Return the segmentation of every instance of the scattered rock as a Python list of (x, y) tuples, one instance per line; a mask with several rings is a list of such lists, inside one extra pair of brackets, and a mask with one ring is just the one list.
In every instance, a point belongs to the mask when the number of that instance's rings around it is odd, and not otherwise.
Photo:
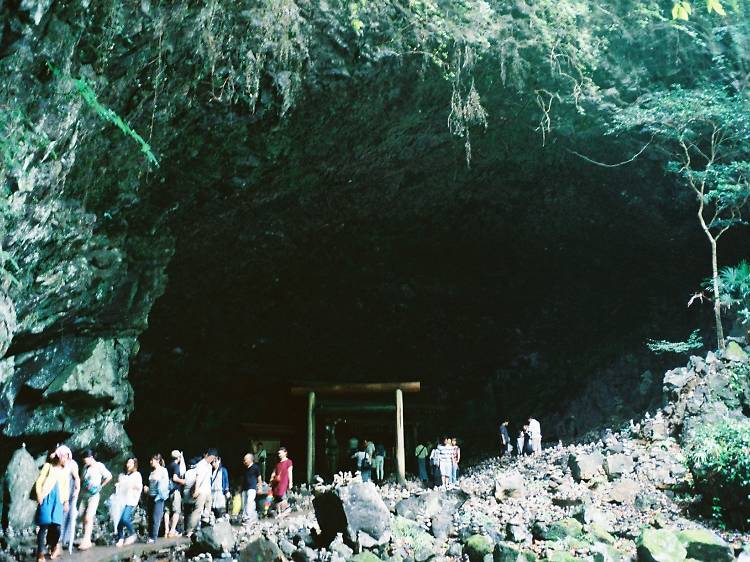
[(706, 529), (691, 529), (678, 532), (677, 537), (687, 551), (687, 556), (701, 562), (734, 562), (734, 555), (732, 549), (728, 543), (712, 532)]
[(239, 552), (239, 562), (287, 562), (287, 559), (277, 545), (269, 539), (261, 538), (250, 543)]
[(590, 480), (600, 473), (603, 467), (604, 459), (600, 453), (596, 452), (591, 454), (580, 454), (572, 455), (569, 459), (569, 466), (572, 476), (577, 482)]
[(194, 542), (194, 548), (199, 552), (208, 552), (212, 554), (219, 555), (225, 552), (230, 553), (235, 547), (235, 537), (234, 532), (228, 518), (223, 518), (216, 521), (214, 525), (208, 526), (203, 526), (196, 532)]
[(687, 555), (687, 551), (674, 533), (669, 530), (664, 529), (660, 530), (648, 529), (644, 529), (637, 540), (637, 550), (639, 562), (684, 562)]
[(525, 496), (525, 484), (523, 476), (518, 471), (510, 471), (498, 475), (495, 479), (494, 493), (495, 497), (498, 501), (503, 501), (509, 498), (521, 498)]
[(486, 555), (492, 555), (494, 546), (489, 538), (483, 535), (476, 534), (469, 537), (464, 546), (463, 551), (468, 557), (470, 562), (484, 562)]
[(627, 479), (622, 479), (612, 484), (608, 494), (608, 501), (621, 504), (633, 504), (641, 488), (637, 481)]
[(620, 454), (613, 454), (607, 456), (604, 463), (605, 472), (610, 480), (613, 480), (619, 478), (624, 475), (632, 473), (634, 466), (632, 457), (630, 455)]
[(748, 363), (748, 353), (735, 341), (730, 341), (727, 345), (724, 354), (725, 359), (736, 362), (744, 363)]

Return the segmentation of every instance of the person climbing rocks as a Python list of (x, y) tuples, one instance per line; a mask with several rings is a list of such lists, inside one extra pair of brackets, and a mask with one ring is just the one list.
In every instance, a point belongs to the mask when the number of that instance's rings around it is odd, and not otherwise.
[(178, 449), (171, 452), (172, 461), (168, 464), (167, 469), (169, 480), (169, 495), (165, 505), (165, 537), (178, 537), (177, 527), (182, 511), (182, 495), (185, 483), (185, 474), (186, 470), (184, 456)]
[(221, 517), (226, 513), (227, 501), (231, 496), (228, 473), (227, 469), (222, 464), (221, 457), (216, 456), (212, 464), (211, 487), (211, 508), (216, 518)]
[(83, 472), (81, 494), (81, 509), (83, 512), (83, 536), (81, 541), (78, 546), (78, 550), (86, 550), (92, 547), (91, 537), (98, 507), (101, 499), (101, 490), (111, 482), (113, 475), (102, 462), (97, 461), (93, 450), (89, 449), (83, 452), (83, 462), (85, 467)]
[(74, 541), (77, 513), (77, 505), (81, 487), (81, 482), (78, 464), (73, 458), (72, 452), (67, 446), (60, 444), (57, 449), (59, 455), (68, 455), (65, 464), (65, 469), (68, 473), (70, 481), (70, 494), (68, 498), (69, 510), (65, 513), (62, 526), (60, 542), (63, 548), (71, 545)]
[(187, 536), (190, 537), (195, 531), (205, 509), (210, 508), (212, 464), (214, 460), (218, 455), (217, 450), (212, 448), (207, 450), (203, 457), (195, 466), (195, 481), (192, 492), (192, 498), (194, 502), (193, 510), (190, 515), (187, 531)]
[(248, 524), (254, 523), (257, 519), (256, 496), (259, 485), (262, 484), (262, 477), (259, 465), (255, 461), (253, 453), (248, 453), (244, 455), (243, 462), (245, 469), (243, 474), (242, 487), (242, 522)]
[[(150, 530), (149, 537), (147, 542), (151, 544), (155, 543), (163, 519), (165, 502), (169, 496), (169, 475), (168, 471), (165, 467), (161, 454), (153, 454), (150, 460), (150, 466), (152, 470), (149, 475), (149, 482), (148, 486), (144, 487), (144, 492), (148, 493), (149, 498)], [(165, 528), (165, 537), (168, 529)]]
[(442, 487), (447, 488), (450, 483), (452, 472), (454, 451), (450, 437), (443, 437), (443, 443), (437, 447), (439, 460), (439, 467), (441, 478)]
[(458, 445), (456, 437), (451, 437), (451, 445), (453, 448), (453, 458), (451, 478), (451, 483), (455, 484), (457, 482), (459, 466), (461, 455), (461, 451)]
[(42, 468), (34, 486), (34, 493), (38, 504), (36, 514), (35, 521), (39, 528), (37, 534), (37, 562), (43, 562), (48, 548), (52, 552), (50, 559), (59, 559), (63, 550), (60, 541), (60, 533), (65, 515), (69, 509), (70, 485), (70, 472), (66, 469), (66, 465), (71, 456), (68, 448), (63, 446), (56, 449)]
[(374, 456), (372, 464), (373, 470), (375, 470), (375, 479), (379, 484), (383, 482), (384, 478), (384, 461), (386, 454), (385, 447), (382, 442), (377, 444), (376, 443)]
[[(143, 491), (143, 484), (142, 477), (138, 469), (138, 462), (136, 458), (130, 458), (126, 460), (125, 473), (120, 475), (118, 479), (118, 492), (122, 494), (124, 503), (117, 528), (117, 538), (116, 547), (133, 544), (138, 539), (133, 526), (133, 514), (140, 500), (141, 495)], [(126, 529), (128, 533), (127, 539), (125, 536)]]
[(499, 457), (502, 459), (506, 452), (508, 452), (512, 450), (508, 428), (509, 420), (505, 419), (500, 425), (500, 453)]
[(271, 482), (274, 500), (277, 508), (277, 514), (283, 514), (289, 507), (286, 496), (287, 492), (293, 485), (293, 464), (292, 460), (288, 458), (288, 450), (284, 447), (280, 447), (278, 451), (278, 456), (279, 460), (271, 476)]
[(428, 479), (427, 468), (427, 460), (429, 453), (429, 447), (422, 443), (420, 443), (416, 446), (414, 455), (417, 461), (418, 468), (419, 478), (422, 483), (427, 483)]
[(528, 422), (528, 432), (530, 437), (532, 452), (535, 456), (541, 454), (542, 449), (541, 444), (542, 436), (540, 423), (534, 417), (529, 417)]

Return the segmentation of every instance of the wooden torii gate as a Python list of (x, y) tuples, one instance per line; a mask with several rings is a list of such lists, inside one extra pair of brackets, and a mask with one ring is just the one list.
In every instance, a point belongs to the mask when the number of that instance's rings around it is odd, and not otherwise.
[[(396, 458), (397, 470), (399, 481), (403, 483), (405, 479), (404, 405), (403, 393), (418, 393), (421, 388), (421, 382), (388, 382), (380, 383), (318, 384), (291, 388), (292, 396), (308, 396), (307, 436), (307, 482), (311, 482), (314, 475), (315, 459), (317, 395), (328, 396), (355, 395), (388, 393), (395, 392)], [(385, 407), (377, 405), (358, 405), (357, 409), (363, 411), (390, 411), (394, 406)]]

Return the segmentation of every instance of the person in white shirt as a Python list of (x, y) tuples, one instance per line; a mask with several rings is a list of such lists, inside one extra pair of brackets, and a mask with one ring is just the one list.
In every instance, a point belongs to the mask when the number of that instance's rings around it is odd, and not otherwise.
[(532, 417), (528, 418), (528, 425), (532, 449), (534, 455), (539, 455), (542, 449), (541, 444), (542, 437), (540, 424), (537, 420)]
[(101, 497), (100, 493), (102, 488), (111, 482), (112, 476), (111, 472), (106, 468), (104, 464), (96, 460), (94, 452), (91, 449), (84, 451), (83, 460), (85, 467), (82, 480), (82, 494), (81, 508), (84, 513), (83, 520), (83, 537), (78, 547), (79, 550), (86, 550), (92, 547), (91, 538), (92, 532), (97, 510)]
[[(118, 481), (118, 492), (122, 494), (124, 504), (118, 525), (117, 534), (118, 539), (116, 546), (130, 545), (136, 542), (137, 536), (133, 527), (132, 520), (133, 514), (139, 502), (143, 489), (143, 484), (142, 477), (138, 469), (138, 461), (134, 458), (129, 458), (126, 463), (126, 473), (119, 476)], [(125, 539), (125, 530), (127, 529), (129, 536)]]
[(212, 464), (214, 460), (218, 455), (217, 449), (210, 449), (204, 454), (204, 458), (198, 462), (195, 468), (195, 482), (193, 489), (192, 496), (195, 502), (192, 513), (190, 515), (187, 530), (187, 536), (191, 536), (196, 529), (202, 514), (211, 501), (211, 486)]

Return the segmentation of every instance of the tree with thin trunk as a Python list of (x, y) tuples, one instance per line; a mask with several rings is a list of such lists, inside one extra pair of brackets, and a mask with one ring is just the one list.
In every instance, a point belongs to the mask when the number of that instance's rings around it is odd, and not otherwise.
[(711, 264), (711, 291), (718, 350), (724, 351), (725, 343), (722, 323), (721, 282), (719, 271), (719, 241), (730, 228), (743, 223), (743, 213), (750, 198), (750, 103), (744, 93), (729, 94), (720, 84), (689, 90), (677, 87), (643, 96), (630, 105), (617, 112), (608, 133), (634, 133), (650, 137), (648, 143), (666, 157), (666, 170), (679, 178), (679, 183), (692, 191), (697, 205), (697, 220), (709, 243)]

